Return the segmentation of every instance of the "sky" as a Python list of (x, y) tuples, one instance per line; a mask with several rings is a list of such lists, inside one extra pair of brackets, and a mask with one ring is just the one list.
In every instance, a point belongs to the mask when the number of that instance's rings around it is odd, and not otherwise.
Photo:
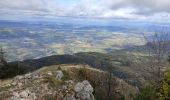
[(57, 17), (73, 17), (88, 18), (92, 19), (96, 18), (101, 19), (112, 19), (133, 20), (145, 21), (166, 22), (170, 22), (170, 0), (0, 0), (0, 20), (7, 19), (47, 19), (54, 19)]

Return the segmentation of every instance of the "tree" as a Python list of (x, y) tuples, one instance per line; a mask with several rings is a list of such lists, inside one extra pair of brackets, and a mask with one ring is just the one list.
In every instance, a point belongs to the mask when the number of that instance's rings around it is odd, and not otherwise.
[(166, 54), (169, 52), (169, 46), (170, 48), (169, 44), (170, 40), (169, 42), (170, 34), (168, 33), (163, 31), (161, 32), (155, 32), (152, 34), (148, 35), (144, 34), (144, 37), (146, 41), (147, 42), (146, 47), (149, 53), (149, 67), (151, 66), (152, 71), (154, 75), (155, 77), (156, 75), (156, 81), (160, 81), (162, 77), (163, 73), (161, 70), (164, 66), (163, 67), (163, 62), (166, 60), (164, 59)]
[(22, 74), (26, 72), (26, 67), (25, 66), (21, 66), (20, 67), (19, 62), (8, 63), (5, 57), (5, 55), (6, 51), (5, 53), (2, 47), (0, 49), (0, 79), (9, 78), (13, 77), (17, 75)]
[(0, 49), (0, 63), (5, 66), (8, 66), (7, 62), (4, 55), (5, 55), (5, 53), (2, 47)]
[(149, 85), (147, 85), (139, 92), (141, 93), (137, 95), (134, 99), (135, 100), (157, 100), (155, 97), (156, 92), (154, 86), (153, 87), (150, 83)]
[[(165, 32), (163, 31), (158, 33), (156, 32), (148, 36), (143, 35), (145, 36), (145, 40), (147, 41), (147, 45), (146, 45), (149, 52), (149, 60), (150, 64), (149, 65), (153, 66), (151, 67), (153, 74), (153, 75), (155, 78), (155, 83), (154, 85), (157, 92), (159, 92), (161, 90), (165, 91), (164, 90), (163, 79), (164, 77), (164, 71), (162, 70), (165, 66), (165, 62), (168, 56), (166, 55), (169, 53), (170, 43), (169, 45), (170, 41), (170, 34), (167, 32)], [(163, 93), (165, 92), (160, 92)]]
[(107, 92), (108, 100), (112, 100), (112, 95), (113, 81), (113, 77), (112, 73), (113, 71), (113, 67), (111, 63), (111, 60), (109, 59), (104, 59), (106, 60), (102, 61), (102, 66), (104, 67), (105, 66), (108, 73), (106, 75), (106, 83), (108, 87), (107, 88)]

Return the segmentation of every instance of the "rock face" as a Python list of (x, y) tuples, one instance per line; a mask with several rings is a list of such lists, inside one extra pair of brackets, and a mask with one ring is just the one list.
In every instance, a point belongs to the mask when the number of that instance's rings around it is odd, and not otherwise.
[(60, 79), (64, 76), (62, 71), (61, 70), (57, 70), (56, 73), (56, 78), (59, 79)]
[(74, 89), (74, 91), (73, 91), (64, 97), (64, 100), (94, 100), (94, 97), (92, 93), (93, 92), (93, 88), (90, 83), (86, 80), (82, 81), (84, 82), (77, 82), (79, 83), (75, 84)]
[[(9, 86), (11, 86), (11, 87), (8, 92), (9, 96), (8, 98), (11, 100), (39, 100), (49, 98), (52, 100), (94, 100), (94, 97), (92, 93), (93, 92), (93, 88), (90, 83), (86, 80), (79, 82), (71, 80), (62, 80), (62, 78), (64, 75), (63, 71), (61, 70), (58, 70), (54, 71), (47, 71), (45, 75), (45, 73), (29, 73), (21, 76), (16, 76), (13, 80)], [(56, 88), (53, 83), (54, 82), (60, 82), (58, 83), (55, 84), (59, 84), (61, 82), (64, 84), (59, 85), (55, 85), (58, 87)], [(45, 82), (43, 81), (47, 81), (47, 83)], [(53, 81), (52, 82), (52, 83), (49, 82)], [(51, 85), (52, 84), (54, 85)], [(1, 94), (1, 91), (0, 93)], [(3, 95), (3, 92), (2, 93)], [(0, 97), (1, 99), (1, 96)]]
[(34, 100), (38, 97), (35, 96), (35, 93), (31, 93), (29, 90), (25, 90), (18, 93), (19, 92), (13, 92), (13, 97), (12, 95), (11, 100)]
[[(92, 95), (93, 89), (93, 88), (90, 83), (86, 80), (77, 83), (72, 80), (67, 80), (69, 81), (65, 81), (65, 85), (61, 85), (63, 86), (58, 90), (57, 95), (59, 96), (57, 97), (64, 98), (60, 100), (95, 100), (94, 97), (93, 93)], [(67, 94), (64, 96), (59, 93), (62, 91), (62, 93), (63, 93)]]
[[(17, 76), (10, 81), (11, 82), (2, 86), (0, 84), (0, 100), (3, 98), (3, 100), (95, 100), (95, 98), (93, 94), (94, 90), (94, 89), (90, 83), (91, 82), (93, 82), (89, 79), (85, 80), (78, 78), (79, 73), (77, 75), (74, 68), (73, 71), (69, 69), (69, 70), (64, 69), (64, 68), (60, 70), (55, 66), (54, 68), (48, 68), (41, 69), (37, 71), (23, 75)], [(127, 92), (129, 93), (133, 93), (134, 89), (130, 89), (133, 88), (127, 84), (122, 80), (122, 82), (119, 78), (117, 81), (114, 81), (119, 84), (119, 85), (115, 87), (115, 88), (119, 94), (128, 95)], [(93, 79), (96, 78), (91, 74), (87, 74)], [(101, 89), (105, 86), (101, 85), (100, 87)], [(133, 100), (128, 98), (124, 100)], [(65, 68), (71, 68), (67, 66), (66, 66)], [(96, 86), (95, 88), (95, 93), (96, 91)], [(105, 99), (100, 99), (103, 100), (107, 100)]]
[(86, 80), (82, 82), (79, 82), (75, 85), (74, 90), (76, 93), (76, 97), (80, 99), (81, 100), (94, 100), (94, 97), (92, 93), (93, 92), (93, 88), (90, 83)]

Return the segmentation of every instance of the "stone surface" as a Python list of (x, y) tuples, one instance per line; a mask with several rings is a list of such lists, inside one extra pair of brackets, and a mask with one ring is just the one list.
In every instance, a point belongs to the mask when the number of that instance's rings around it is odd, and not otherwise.
[(92, 86), (91, 85), (88, 81), (83, 81), (84, 87), (84, 91), (86, 91), (90, 93), (92, 93), (94, 91)]
[(14, 80), (11, 84), (11, 85), (16, 86), (17, 84), (16, 80), (15, 82)]
[(60, 69), (54, 69), (50, 70), (42, 69), (42, 70), (31, 73), (26, 73), (28, 74), (18, 76), (13, 79), (10, 84), (11, 84), (11, 86), (9, 90), (8, 88), (8, 93), (2, 92), (0, 92), (1, 94), (7, 94), (8, 98), (10, 98), (10, 100), (43, 100), (49, 97), (51, 97), (48, 99), (55, 100), (94, 100), (93, 90), (94, 92), (94, 90), (92, 86), (88, 80), (80, 81), (72, 76), (69, 79), (61, 80), (64, 76), (64, 74), (63, 70), (64, 70), (66, 74), (72, 75), (72, 72), (71, 74), (69, 69), (69, 71), (67, 71), (64, 69), (58, 70)]
[(15, 77), (15, 78), (13, 79), (18, 81), (24, 79), (22, 78), (24, 77), (19, 75)]
[(27, 73), (29, 74), (25, 74), (24, 78), (27, 79), (31, 79), (32, 75), (31, 77), (31, 73)]
[(35, 93), (32, 93), (28, 90), (24, 90), (19, 93), (17, 92), (13, 92), (13, 97), (12, 95), (11, 100), (34, 100), (38, 97), (35, 96)]
[(79, 82), (75, 85), (74, 90), (76, 93), (76, 97), (80, 99), (81, 100), (94, 100), (94, 97), (92, 93), (93, 92), (93, 88), (90, 83), (86, 80), (82, 82)]
[(21, 88), (23, 84), (21, 83), (19, 83), (17, 84), (19, 88)]
[(84, 84), (79, 82), (79, 83), (76, 84), (74, 88), (75, 93), (76, 92), (79, 92), (83, 90)]
[[(46, 99), (53, 100), (94, 100), (93, 90), (94, 92), (94, 90), (92, 86), (89, 81), (85, 80), (80, 82), (78, 78), (70, 75), (74, 75), (75, 71), (69, 70), (63, 69), (65, 68), (58, 70), (60, 69), (55, 68), (53, 69), (49, 68), (45, 68), (43, 69), (42, 69), (32, 73), (28, 73), (24, 75), (17, 76), (13, 79), (12, 79), (4, 84), (0, 86), (0, 90), (3, 89), (4, 89), (4, 91), (0, 91), (0, 99), (2, 98), (6, 98), (3, 100), (48, 100)], [(117, 78), (116, 78), (115, 82), (117, 83), (114, 88), (114, 93), (118, 92), (117, 93), (116, 97), (119, 96), (118, 98), (120, 98), (119, 94), (123, 96), (125, 96), (125, 100), (132, 100), (130, 96), (129, 98), (129, 94), (133, 93), (138, 89), (131, 89), (134, 88), (130, 86), (122, 80)], [(64, 75), (63, 71), (61, 70), (63, 70), (71, 76), (67, 81), (67, 79), (61, 80)], [(120, 99), (116, 99), (114, 100), (118, 100)], [(67, 67), (68, 68), (71, 66)]]
[(90, 93), (89, 93), (85, 91), (81, 91), (77, 93), (76, 96), (76, 97), (81, 99), (82, 100), (92, 100)]
[(57, 70), (56, 73), (56, 77), (57, 79), (61, 79), (64, 75), (62, 71), (61, 70)]
[(53, 75), (51, 71), (50, 70), (47, 74), (51, 76)]

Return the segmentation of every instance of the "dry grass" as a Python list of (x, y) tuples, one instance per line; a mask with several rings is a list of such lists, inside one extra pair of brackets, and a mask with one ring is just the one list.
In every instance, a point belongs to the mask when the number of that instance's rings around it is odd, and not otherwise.
[(11, 77), (10, 79), (4, 79), (2, 80), (1, 78), (0, 82), (0, 86), (3, 86), (12, 82), (12, 81)]

